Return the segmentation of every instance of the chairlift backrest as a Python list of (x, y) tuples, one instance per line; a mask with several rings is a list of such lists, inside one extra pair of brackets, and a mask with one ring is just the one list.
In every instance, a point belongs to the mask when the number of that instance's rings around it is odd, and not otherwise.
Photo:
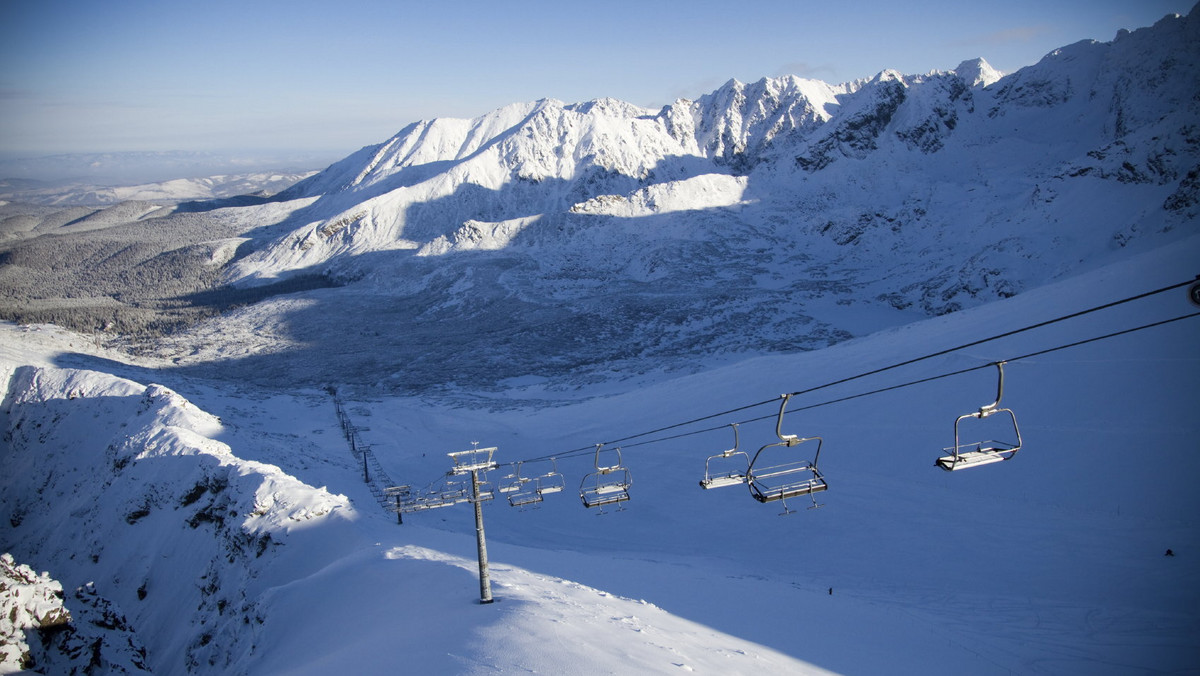
[(620, 447), (615, 448), (613, 451), (616, 455), (616, 464), (604, 466), (600, 465), (600, 453), (601, 447), (605, 444), (596, 444), (596, 449), (594, 459), (595, 473), (604, 474), (624, 469), (622, 463), (623, 461)]

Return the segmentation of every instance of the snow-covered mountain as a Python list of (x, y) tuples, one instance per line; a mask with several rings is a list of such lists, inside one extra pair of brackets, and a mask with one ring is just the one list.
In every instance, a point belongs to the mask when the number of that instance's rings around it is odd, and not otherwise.
[[(484, 507), (495, 604), (479, 606), (474, 526), (469, 504), (397, 518), (377, 507), (326, 392), (291, 388), (272, 391), (189, 378), (177, 369), (95, 347), (89, 338), (47, 327), (0, 326), (0, 382), (7, 383), (0, 415), (0, 542), (18, 561), (36, 568), (50, 593), (93, 585), (62, 600), (81, 636), (89, 631), (85, 599), (109, 617), (98, 656), (112, 665), (125, 655), (154, 673), (626, 673), (821, 673), (820, 667), (848, 674), (1185, 673), (1195, 665), (1200, 593), (1190, 561), (1200, 551), (1198, 421), (1192, 412), (1200, 369), (1194, 353), (1197, 317), (1009, 364), (1004, 404), (1017, 413), (1026, 444), (1010, 462), (948, 474), (935, 467), (956, 417), (992, 400), (994, 372), (971, 373), (811, 410), (813, 404), (1151, 323), (1194, 311), (1183, 288), (1080, 319), (963, 350), (794, 401), (782, 429), (825, 438), (820, 464), (830, 487), (814, 511), (796, 499), (792, 516), (752, 500), (744, 486), (701, 491), (707, 458), (731, 446), (728, 422), (741, 421), (741, 448), (750, 451), (775, 439), (774, 402), (628, 442), (623, 457), (634, 479), (627, 511), (599, 516), (581, 506), (575, 488), (593, 467), (592, 454), (565, 452), (762, 400), (1191, 278), (1200, 259), (1200, 235), (1116, 264), (1012, 298), (814, 351), (761, 357), (616, 393), (585, 387), (550, 406), (516, 388), (506, 409), (455, 405), (419, 398), (348, 399), (343, 405), (391, 478), (418, 486), (445, 475), (449, 451), (465, 450), (472, 439), (499, 446), (499, 462), (544, 458), (524, 468), (541, 473), (553, 454), (568, 486), (535, 509), (513, 509), (501, 495)], [(28, 593), (0, 604), (24, 621)]]
[[(250, 286), (293, 275), (321, 275), (346, 286), (308, 310), (277, 305), (230, 321), (255, 322), (286, 313), (285, 346), (307, 345), (331, 354), (331, 369), (310, 374), (313, 383), (333, 380), (364, 366), (345, 362), (346, 354), (373, 353), (369, 370), (409, 386), (441, 380), (489, 386), (505, 378), (638, 370), (649, 359), (667, 368), (693, 368), (696, 356), (813, 349), (887, 326), (1007, 297), (1193, 232), (1200, 202), (1200, 17), (1170, 17), (1106, 43), (1086, 41), (1054, 51), (1037, 64), (1003, 78), (979, 58), (946, 71), (913, 76), (886, 71), (871, 79), (836, 85), (793, 77), (728, 83), (710, 95), (652, 111), (609, 99), (571, 105), (551, 100), (509, 106), (472, 120), (442, 119), (414, 123), (379, 146), (366, 147), (284, 193), (284, 201), (230, 214), (252, 238), (226, 272), (227, 281)], [(345, 335), (325, 346), (329, 315), (404, 329), (363, 343)], [(179, 347), (181, 358), (200, 350), (218, 326)]]
[[(1173, 673), (1196, 667), (1200, 593), (1190, 561), (1200, 549), (1196, 310), (1185, 293), (1200, 260), (1200, 15), (1057, 50), (1038, 64), (1002, 78), (979, 59), (926, 76), (893, 73), (839, 86), (791, 77), (727, 85), (708, 96), (652, 111), (611, 100), (518, 104), (472, 120), (428, 120), (346, 158), (272, 199), (178, 206), (131, 200), (105, 209), (4, 211), (5, 275), (30, 278), (41, 261), (82, 260), (102, 274), (128, 266), (127, 288), (159, 288), (172, 304), (247, 305), (162, 339), (151, 333), (134, 343), (42, 325), (0, 324), (0, 672), (26, 665), (66, 673), (683, 673)], [(497, 604), (478, 605), (475, 526), (465, 505), (404, 516), (380, 510), (359, 446), (349, 448), (326, 386), (335, 386), (377, 465), (397, 482), (418, 486), (445, 478), (448, 452), (496, 444), (500, 461), (562, 472), (567, 487), (536, 509), (512, 509), (501, 496), (484, 507)], [(700, 490), (707, 460), (729, 448), (733, 422), (748, 452), (786, 432), (822, 437), (823, 507), (782, 517), (740, 487)], [(995, 360), (1008, 360), (1004, 402), (1019, 418), (1024, 444), (1012, 461), (950, 474), (936, 469), (956, 418), (993, 401)], [(622, 446), (633, 481), (628, 511), (600, 516), (580, 506), (577, 485), (601, 466), (593, 445)], [(58, 302), (133, 301), (82, 274), (57, 280)], [(1009, 331), (1168, 285), (1168, 292), (1025, 332)], [(195, 269), (242, 287), (192, 293)], [(777, 427), (777, 393), (803, 390)], [(799, 461), (804, 444), (763, 447)]]
[(115, 205), (128, 201), (144, 201), (175, 204), (183, 201), (196, 200), (207, 201), (236, 198), (230, 205), (263, 202), (262, 195), (273, 195), (312, 175), (314, 171), (298, 172), (274, 171), (216, 175), (191, 178), (176, 178), (132, 185), (100, 185), (88, 182), (59, 184), (15, 179), (0, 180), (0, 200), (50, 206), (92, 206)]

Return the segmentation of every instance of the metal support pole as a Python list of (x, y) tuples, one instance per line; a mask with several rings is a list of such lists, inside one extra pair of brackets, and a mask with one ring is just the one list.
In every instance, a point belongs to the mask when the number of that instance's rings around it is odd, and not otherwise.
[(366, 483), (370, 483), (370, 478), (368, 466), (368, 460), (367, 455), (369, 451), (369, 447), (364, 447), (362, 454), (363, 461), (364, 481)]
[(488, 563), (482, 513), (482, 504), (479, 498), (479, 484), (478, 469), (471, 472), (472, 478), (472, 500), (474, 504), (478, 554), (481, 604), (488, 604), (493, 602), (488, 569)]

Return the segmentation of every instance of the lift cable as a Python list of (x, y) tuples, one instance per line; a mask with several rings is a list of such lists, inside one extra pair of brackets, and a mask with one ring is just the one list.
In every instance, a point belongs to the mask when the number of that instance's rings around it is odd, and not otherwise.
[[(1183, 315), (1145, 324), (1139, 326), (1092, 337), (1051, 347), (1009, 358), (991, 361), (987, 364), (982, 364), (923, 378), (919, 378), (914, 380), (868, 391), (861, 393), (839, 397), (835, 399), (813, 403), (809, 405), (791, 408), (793, 412), (804, 411), (814, 408), (818, 408), (873, 395), (882, 394), (887, 392), (956, 376), (960, 376), (973, 371), (988, 369), (1001, 361), (1008, 363), (1036, 357), (1065, 349), (1087, 345), (1090, 343), (1102, 341), (1148, 329), (1160, 327), (1200, 316), (1200, 312), (1194, 312)], [(656, 433), (674, 429), (708, 420), (774, 402), (779, 401), (779, 395), (770, 399), (735, 408), (731, 408), (726, 411), (707, 415), (671, 425), (662, 426), (657, 429), (639, 433), (606, 442), (600, 445), (612, 444), (652, 435)], [(700, 430), (676, 433), (676, 435), (655, 438), (631, 444), (625, 444), (623, 448), (634, 448), (646, 445), (671, 441), (675, 439), (699, 435), (703, 433), (724, 429), (731, 424), (724, 423), (720, 425)], [(537, 462), (594, 453), (595, 449), (595, 444), (584, 447), (561, 451), (558, 453), (521, 460), (521, 462)], [(886, 371), (900, 365), (909, 364), (941, 354), (953, 353), (953, 348), (924, 357), (909, 360), (904, 363), (875, 370), (870, 373)], [(851, 381), (869, 374), (866, 374), (843, 379), (838, 382), (802, 390), (797, 394), (802, 394), (828, 387), (833, 384)], [(739, 420), (737, 424), (742, 425), (775, 418), (775, 413), (760, 416), (762, 417)], [(1065, 317), (1077, 317), (1086, 313), (1124, 303), (1130, 299), (1104, 305), (1091, 310), (1076, 313)], [(1031, 328), (1056, 322), (1063, 320), (1060, 318), (1053, 321), (1037, 324), (1032, 327), (1010, 331), (1007, 335), (1012, 335)], [(989, 339), (975, 341), (957, 349), (977, 345), (1003, 336), (996, 336)], [(1160, 288), (1159, 291), (1146, 294), (1141, 294), (1133, 298), (1144, 298), (1148, 295), (1166, 290)], [(1165, 289), (1178, 288), (1185, 285), (1174, 285)]]
[[(798, 396), (917, 363), (923, 361), (1058, 323), (1191, 285), (1196, 285), (1200, 276), (1194, 278), (1082, 310), (981, 339), (819, 385), (792, 392), (791, 396)], [(715, 413), (604, 442), (604, 445), (617, 444), (705, 421), (778, 401), (778, 396), (766, 400)], [(531, 462), (573, 456), (591, 452), (595, 448), (595, 444), (530, 459)], [(667, 440), (711, 430), (707, 429), (660, 439)], [(653, 440), (624, 446), (633, 447), (660, 440)], [(773, 416), (765, 416), (747, 422), (762, 420)]]
[[(793, 391), (790, 396), (797, 396), (828, 388), (885, 372), (939, 357), (971, 347), (975, 347), (987, 342), (991, 342), (1045, 327), (1108, 309), (1171, 291), (1187, 286), (1200, 287), (1200, 274), (1191, 279), (1137, 294), (1107, 303), (1057, 317), (992, 336), (933, 352), (868, 371), (849, 376), (801, 390)], [(691, 425), (715, 418), (720, 418), (732, 413), (736, 413), (779, 401), (779, 396), (769, 399), (715, 413), (661, 427), (604, 442), (604, 445), (611, 445), (649, 436)], [(883, 393), (890, 390), (907, 387), (911, 385), (935, 381), (935, 379), (946, 378), (981, 369), (995, 365), (995, 362), (983, 365), (969, 367), (967, 369), (921, 379), (911, 382), (871, 391), (866, 393), (842, 397), (838, 399), (798, 408), (793, 408), (793, 412), (821, 406), (826, 406), (832, 403), (856, 399), (860, 397)], [(1085, 345), (1085, 343), (1108, 339), (1135, 331), (1156, 327), (1163, 324), (1179, 321), (1198, 315), (1198, 312), (1191, 315), (1187, 315), (1122, 331), (1056, 347), (1010, 359), (1007, 361), (1014, 361), (1024, 359), (1070, 347)], [(557, 453), (532, 457), (522, 462), (536, 462), (593, 453), (596, 444), (589, 444), (579, 448), (574, 448)], [(625, 444), (623, 448), (633, 448), (643, 444), (657, 443), (710, 431), (721, 429), (728, 424), (723, 424), (717, 427), (708, 427), (708, 429), (680, 433), (671, 436), (651, 439), (646, 441), (629, 444)], [(744, 424), (775, 417), (774, 415), (763, 415), (763, 417), (743, 421)]]
[(1100, 305), (996, 335), (939, 351), (834, 381), (790, 393), (794, 396), (805, 394), (884, 372), (986, 343), (1083, 316), (1095, 312), (1107, 309), (1193, 284), (1200, 279), (1200, 274), (1196, 278)]
[[(1025, 354), (860, 393), (794, 408), (793, 412), (812, 409), (896, 390), (989, 368), (1000, 362), (1015, 362), (1165, 325), (1200, 316), (1200, 311), (1031, 352)], [(941, 355), (1071, 318), (1194, 283), (1190, 281), (1068, 315), (996, 336), (910, 360), (862, 374), (797, 392), (789, 396), (807, 393)], [(773, 398), (609, 441), (601, 445), (610, 445), (651, 435), (757, 407), (779, 401), (779, 396)], [(623, 449), (659, 443), (727, 428), (730, 423), (724, 423), (719, 426), (685, 432), (624, 445)], [(594, 453), (594, 444), (547, 455), (524, 459), (519, 462), (538, 462)], [(776, 413), (740, 421), (739, 425), (776, 418)]]
[[(799, 407), (792, 407), (793, 412), (807, 410), (883, 393), (937, 380), (956, 376), (979, 370), (991, 368), (1001, 361), (1011, 363), (1124, 335), (1200, 316), (1200, 311), (1184, 315), (1065, 344), (1009, 358), (970, 367), (856, 394)], [(729, 426), (724, 424), (720, 426), (687, 432), (626, 445), (627, 448), (656, 443), (722, 429)], [(776, 418), (775, 413), (756, 418), (736, 422), (739, 425)], [(777, 397), (769, 401), (779, 401)]]

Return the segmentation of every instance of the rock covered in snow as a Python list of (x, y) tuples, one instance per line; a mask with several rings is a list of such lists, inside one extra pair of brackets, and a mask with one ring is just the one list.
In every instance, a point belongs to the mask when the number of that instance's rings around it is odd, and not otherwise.
[(35, 666), (35, 661), (27, 641), (26, 630), (49, 629), (70, 623), (72, 617), (63, 604), (63, 591), (61, 583), (51, 578), (48, 573), (35, 573), (29, 566), (16, 563), (12, 555), (6, 552), (0, 556), (0, 669), (7, 673)]

